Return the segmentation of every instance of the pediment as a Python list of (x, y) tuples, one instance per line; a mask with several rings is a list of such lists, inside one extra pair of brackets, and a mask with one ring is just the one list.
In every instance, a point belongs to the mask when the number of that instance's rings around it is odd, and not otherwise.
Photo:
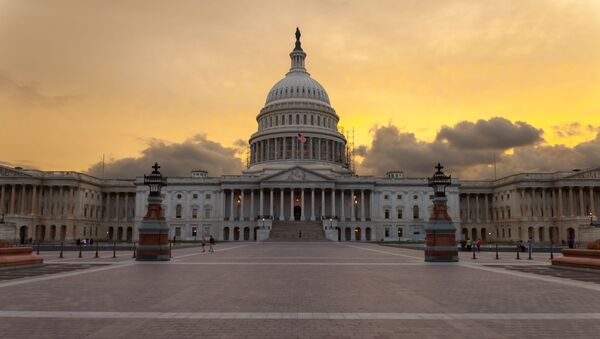
[(261, 181), (265, 182), (319, 182), (332, 181), (333, 179), (319, 173), (297, 166), (271, 175), (266, 177)]
[(596, 169), (585, 170), (569, 176), (566, 178), (573, 179), (600, 179), (600, 168), (594, 168)]
[(18, 170), (13, 169), (8, 167), (0, 166), (0, 177), (31, 177), (31, 176), (22, 172)]

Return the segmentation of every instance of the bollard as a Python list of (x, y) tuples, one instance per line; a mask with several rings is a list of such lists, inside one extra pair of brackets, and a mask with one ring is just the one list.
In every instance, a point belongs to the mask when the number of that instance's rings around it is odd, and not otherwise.
[(133, 254), (132, 258), (136, 258), (136, 244), (134, 241), (133, 246)]
[(60, 251), (59, 258), (61, 258), (62, 260), (63, 256), (63, 242), (61, 241)]
[(99, 258), (98, 249), (98, 242), (96, 242), (96, 245), (95, 258)]
[(499, 260), (498, 245), (499, 244), (496, 244), (496, 248), (495, 259), (498, 260)]
[(553, 245), (551, 242), (550, 249), (550, 260), (553, 260)]
[(113, 242), (113, 258), (116, 258), (116, 242)]
[(78, 258), (82, 258), (82, 247), (80, 242), (79, 247), (79, 253)]
[(40, 253), (40, 242), (38, 239), (37, 244), (37, 255), (41, 254)]
[(516, 250), (517, 256), (516, 254), (516, 259), (519, 260), (520, 260), (520, 250), (519, 245), (517, 245)]
[(472, 255), (472, 259), (477, 259), (476, 256), (475, 247), (473, 247)]
[(169, 258), (172, 258), (172, 243), (169, 243)]
[(533, 249), (531, 245), (528, 248), (528, 260), (532, 260), (532, 251)]

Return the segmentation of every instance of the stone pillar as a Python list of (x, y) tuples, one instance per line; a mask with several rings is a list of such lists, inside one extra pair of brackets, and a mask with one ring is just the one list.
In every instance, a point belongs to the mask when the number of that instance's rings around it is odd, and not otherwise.
[(261, 186), (260, 190), (259, 203), (259, 218), (262, 218), (264, 209), (264, 190)]
[(125, 205), (125, 211), (124, 220), (127, 221), (128, 219), (128, 207), (129, 209), (128, 203), (129, 197), (127, 192), (124, 193)]
[(321, 220), (325, 215), (325, 191), (322, 187), (321, 192)]
[(244, 189), (241, 189), (240, 198), (240, 220), (243, 221), (244, 221), (245, 217), (244, 210)]
[(466, 196), (466, 212), (467, 214), (466, 219), (468, 223), (471, 219), (470, 210), (470, 204), (469, 193), (467, 193)]
[(36, 214), (36, 210), (37, 204), (36, 205), (37, 191), (37, 187), (36, 185), (32, 185), (31, 202), (31, 213), (32, 215)]
[(286, 141), (287, 137), (283, 137), (282, 140), (282, 159), (286, 159)]
[(26, 187), (25, 185), (21, 185), (21, 189), (20, 204), (19, 208), (20, 210), (19, 214), (22, 215), (26, 214), (25, 213), (25, 201)]
[(300, 218), (303, 222), (305, 219), (305, 206), (304, 202), (305, 190), (303, 187), (301, 190), (301, 218)]
[(541, 191), (541, 209), (544, 220), (545, 219), (549, 216), (547, 214), (546, 204), (545, 189), (542, 188)]
[(574, 210), (574, 206), (573, 191), (573, 187), (569, 187), (569, 202), (570, 216), (574, 216), (575, 215)]
[(476, 210), (476, 217), (475, 219), (479, 224), (480, 220), (480, 215), (479, 198), (479, 194), (475, 194)]
[(0, 191), (0, 211), (5, 214), (8, 212), (4, 211), (5, 199), (5, 186), (7, 185), (0, 185), (1, 186)]
[(252, 221), (256, 220), (254, 212), (254, 189), (251, 189), (250, 204), (250, 218)]
[(375, 192), (372, 190), (370, 190), (369, 193), (369, 218), (372, 222), (373, 221), (374, 201), (374, 196)]
[[(69, 215), (72, 217), (74, 217), (75, 213), (75, 189), (72, 185), (70, 188), (70, 211), (66, 214)], [(99, 219), (98, 216), (99, 215), (96, 215), (96, 219)], [(102, 198), (102, 195), (101, 196)]]
[(341, 220), (344, 221), (345, 221), (345, 198), (344, 189), (341, 189), (340, 195), (341, 199)]
[(232, 221), (234, 220), (235, 213), (234, 212), (234, 191), (232, 188), (230, 191), (230, 211), (229, 220)]
[(336, 214), (335, 209), (335, 190), (333, 187), (332, 192), (331, 202), (332, 210), (332, 217), (335, 217)]
[[(366, 221), (365, 215), (364, 202), (365, 194), (364, 196), (364, 191), (365, 190), (361, 189), (361, 194), (360, 207), (361, 221)], [(361, 233), (362, 235), (362, 232)]]
[(350, 190), (351, 196), (350, 194), (351, 198), (351, 221), (355, 221), (356, 220), (355, 209), (355, 199), (354, 190), (352, 189)]
[(110, 216), (111, 212), (110, 207), (110, 192), (107, 192), (106, 195), (106, 211), (105, 220), (108, 221), (110, 220)]
[(290, 214), (289, 221), (294, 220), (294, 188), (290, 188)]
[(270, 215), (273, 216), (274, 216), (274, 192), (273, 188), (270, 188)]
[(484, 194), (484, 204), (485, 212), (484, 214), (485, 218), (485, 222), (489, 222), (489, 208), (488, 195), (486, 194)]
[(558, 190), (558, 215), (559, 217), (563, 217), (564, 216), (563, 205), (563, 198), (562, 191), (563, 193), (562, 187), (559, 187)]
[(116, 210), (116, 214), (115, 218), (118, 222), (120, 219), (120, 192), (116, 192), (116, 205), (115, 203)]
[(590, 205), (590, 213), (592, 213), (592, 215), (595, 215), (594, 195), (594, 187), (592, 186), (590, 187), (589, 187)]
[(313, 188), (310, 189), (311, 193), (311, 215), (310, 220), (314, 221), (315, 219), (316, 221), (315, 214), (315, 195), (314, 193), (315, 189)]
[(579, 198), (580, 216), (586, 216), (584, 209), (584, 200), (583, 187), (580, 187), (578, 188), (579, 192)]
[(280, 213), (279, 220), (281, 220), (281, 221), (285, 220), (284, 215), (284, 188), (281, 188), (280, 191)]

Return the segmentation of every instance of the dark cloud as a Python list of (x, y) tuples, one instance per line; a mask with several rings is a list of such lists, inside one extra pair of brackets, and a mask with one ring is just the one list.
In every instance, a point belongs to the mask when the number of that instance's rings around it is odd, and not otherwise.
[(34, 105), (57, 106), (63, 105), (71, 102), (77, 99), (79, 97), (72, 95), (50, 96), (44, 95), (36, 85), (19, 82), (12, 77), (5, 71), (0, 69), (0, 94), (7, 96), (16, 101), (21, 103)]
[(591, 124), (585, 125), (579, 122), (574, 122), (572, 123), (552, 126), (555, 135), (562, 138), (568, 137), (579, 136), (591, 133), (600, 132), (600, 126), (595, 126)]
[[(189, 176), (192, 170), (200, 169), (208, 171), (210, 176), (216, 176), (224, 174), (239, 174), (242, 169), (242, 162), (235, 157), (236, 149), (223, 146), (219, 143), (208, 140), (205, 135), (197, 135), (181, 143), (168, 143), (164, 141), (156, 140), (151, 141), (140, 157), (130, 157), (107, 162), (104, 167), (104, 178), (133, 178), (148, 173), (154, 162), (158, 162), (164, 175), (171, 176)], [(93, 176), (102, 177), (102, 163), (100, 162), (91, 166), (86, 172)]]
[(463, 121), (459, 122), (452, 127), (447, 126), (443, 126), (438, 133), (436, 140), (441, 141), (446, 141), (451, 147), (462, 149), (473, 149), (506, 150), (515, 147), (535, 144), (543, 141), (542, 135), (544, 130), (534, 127), (526, 122), (518, 121), (514, 123), (504, 118), (498, 117), (494, 117), (488, 120), (481, 119), (474, 123), (469, 121)]
[[(481, 149), (458, 143), (451, 144), (438, 136), (433, 142), (429, 142), (417, 140), (414, 134), (402, 132), (394, 125), (373, 128), (374, 137), (370, 147), (362, 146), (358, 147), (357, 154), (364, 158), (357, 170), (365, 174), (384, 175), (387, 170), (403, 170), (408, 177), (416, 177), (430, 176), (437, 161), (443, 163), (452, 175), (465, 179), (491, 179), (494, 174), (493, 162), (495, 157), (498, 177), (509, 175), (521, 172), (547, 172), (580, 168), (600, 167), (600, 132), (595, 139), (581, 143), (572, 148), (562, 145), (541, 145), (537, 144), (521, 146), (512, 146), (513, 152), (509, 154), (493, 149)], [(462, 126), (471, 126), (476, 129), (477, 124), (469, 123)], [(464, 129), (468, 135), (476, 135), (472, 132)], [(493, 140), (487, 143), (494, 144)]]

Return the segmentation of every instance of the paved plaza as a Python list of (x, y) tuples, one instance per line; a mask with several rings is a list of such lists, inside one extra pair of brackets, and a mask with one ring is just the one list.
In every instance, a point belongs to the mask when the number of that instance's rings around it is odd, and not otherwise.
[[(514, 260), (514, 253), (502, 253), (499, 261), (493, 252), (482, 252), (478, 260), (471, 260), (471, 253), (461, 253), (461, 262), (457, 264), (425, 264), (420, 251), (365, 243), (230, 243), (218, 244), (214, 254), (201, 253), (199, 248), (175, 249), (172, 262), (156, 263), (135, 262), (130, 252), (120, 251), (112, 259), (112, 252), (104, 252), (96, 259), (93, 252), (84, 252), (80, 259), (77, 252), (65, 252), (65, 259), (57, 259), (57, 252), (43, 252), (47, 264), (54, 265), (47, 273), (0, 280), (0, 332), (2, 338), (159, 338), (230, 337), (257, 338), (321, 337), (363, 338), (367, 337), (500, 338), (553, 337), (594, 338), (600, 330), (600, 284), (579, 279), (580, 273), (542, 274), (549, 269), (548, 253), (541, 253), (532, 260)], [(60, 270), (60, 265), (69, 265), (70, 269)]]

